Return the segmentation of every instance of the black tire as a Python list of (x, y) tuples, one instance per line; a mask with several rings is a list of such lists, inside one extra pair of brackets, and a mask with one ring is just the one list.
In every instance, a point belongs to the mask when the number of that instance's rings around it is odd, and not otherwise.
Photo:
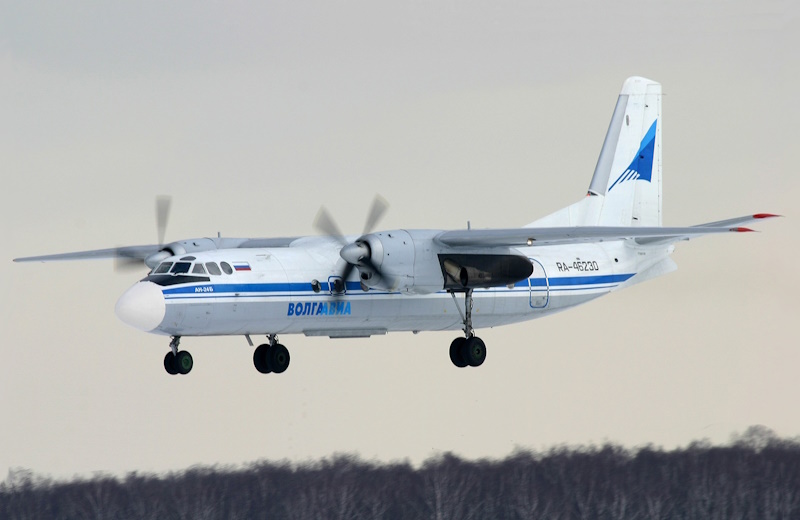
[(253, 356), (253, 362), (255, 367), (260, 373), (265, 374), (269, 373), (272, 371), (269, 367), (267, 357), (269, 346), (268, 344), (262, 344), (255, 349)]
[(193, 366), (193, 359), (191, 355), (188, 351), (179, 351), (175, 357), (175, 365), (178, 372), (183, 375), (188, 374), (192, 370)]
[(283, 344), (274, 344), (269, 350), (267, 356), (269, 365), (274, 373), (282, 373), (287, 369), (290, 363), (290, 357), (288, 349)]
[(175, 375), (178, 374), (177, 365), (175, 360), (175, 356), (171, 351), (166, 354), (164, 361), (164, 367), (167, 373), (171, 375)]
[(449, 351), (450, 359), (455, 366), (459, 368), (463, 368), (467, 366), (467, 363), (464, 359), (462, 353), (463, 347), (466, 342), (466, 338), (458, 337), (452, 341)]
[(479, 338), (474, 336), (467, 339), (462, 350), (462, 355), (465, 362), (472, 367), (480, 366), (486, 360), (486, 347), (484, 342)]

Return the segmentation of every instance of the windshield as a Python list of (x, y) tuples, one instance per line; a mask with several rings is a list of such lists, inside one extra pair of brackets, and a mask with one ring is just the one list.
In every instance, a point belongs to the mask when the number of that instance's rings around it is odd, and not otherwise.
[(215, 262), (207, 262), (204, 264), (201, 262), (193, 262), (183, 261), (175, 262), (165, 261), (158, 265), (150, 274), (157, 275), (170, 274), (174, 275), (183, 274), (194, 274), (203, 275), (207, 274), (214, 275), (221, 275), (223, 272), (227, 274), (233, 274), (233, 269), (226, 261), (219, 264)]
[(170, 271), (170, 273), (175, 274), (188, 273), (190, 268), (191, 264), (190, 262), (176, 262), (173, 267)]
[(161, 274), (168, 273), (173, 264), (172, 262), (163, 262), (154, 270), (153, 274)]

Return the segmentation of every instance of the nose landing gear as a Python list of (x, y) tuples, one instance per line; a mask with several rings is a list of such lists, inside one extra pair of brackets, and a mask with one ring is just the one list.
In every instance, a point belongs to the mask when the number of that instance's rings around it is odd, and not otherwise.
[(191, 355), (188, 351), (177, 351), (180, 343), (180, 336), (173, 336), (169, 346), (170, 346), (171, 351), (167, 353), (164, 359), (164, 367), (168, 374), (173, 375), (180, 374), (184, 375), (189, 373), (193, 367), (193, 359)]

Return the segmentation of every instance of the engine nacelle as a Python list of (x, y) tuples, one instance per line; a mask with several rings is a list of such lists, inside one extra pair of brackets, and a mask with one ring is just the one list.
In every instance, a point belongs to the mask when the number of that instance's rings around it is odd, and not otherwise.
[(414, 285), (413, 269), (414, 265), (414, 250), (413, 241), (408, 233), (402, 230), (365, 234), (356, 242), (369, 258), (369, 262), (360, 261), (357, 265), (362, 283), (367, 287), (385, 290), (398, 290), (406, 292)]
[(152, 269), (164, 260), (172, 256), (182, 255), (192, 253), (219, 249), (216, 240), (208, 238), (196, 238), (165, 244), (161, 250), (150, 255), (145, 258), (145, 264)]
[(394, 230), (368, 234), (359, 238), (345, 256), (360, 256), (362, 260), (356, 263), (363, 285), (372, 288), (418, 294), (430, 294), (444, 289), (461, 290), (509, 285), (529, 277), (534, 268), (527, 258), (508, 249), (496, 250), (490, 255), (483, 249), (472, 252), (445, 246), (434, 239), (441, 232), (437, 230)]

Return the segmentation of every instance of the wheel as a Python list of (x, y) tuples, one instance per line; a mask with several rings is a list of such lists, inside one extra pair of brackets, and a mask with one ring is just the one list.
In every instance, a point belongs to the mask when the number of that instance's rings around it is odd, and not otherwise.
[(177, 366), (174, 354), (170, 350), (166, 355), (164, 359), (164, 367), (167, 373), (171, 375), (175, 375), (178, 373)]
[(485, 361), (486, 355), (486, 347), (484, 342), (480, 338), (473, 336), (466, 340), (462, 350), (462, 355), (465, 362), (469, 365), (475, 367), (480, 366)]
[(290, 356), (288, 350), (284, 345), (275, 343), (269, 350), (267, 356), (269, 366), (274, 373), (282, 373), (287, 369), (290, 363)]
[(450, 359), (453, 364), (457, 367), (462, 368), (468, 366), (462, 355), (462, 350), (463, 346), (466, 342), (466, 338), (458, 337), (452, 341), (449, 351)]
[(267, 353), (269, 348), (269, 344), (262, 344), (255, 349), (253, 356), (253, 362), (255, 367), (260, 373), (265, 374), (272, 372), (267, 362)]
[(193, 366), (193, 359), (191, 355), (188, 351), (179, 351), (175, 357), (175, 365), (178, 373), (183, 375), (188, 374), (192, 370)]

